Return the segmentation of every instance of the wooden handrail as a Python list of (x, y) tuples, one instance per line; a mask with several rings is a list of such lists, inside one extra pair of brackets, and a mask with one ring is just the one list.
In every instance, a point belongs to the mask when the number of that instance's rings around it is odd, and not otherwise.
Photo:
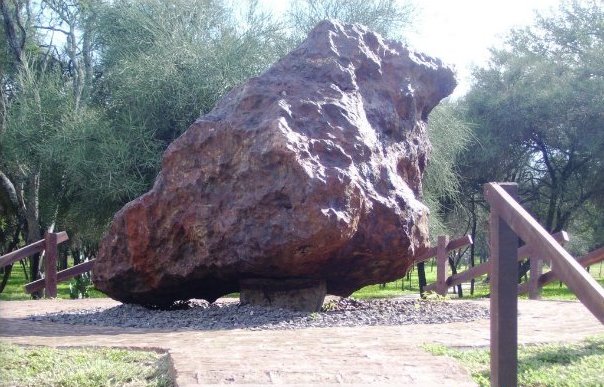
[[(577, 262), (583, 267), (587, 267), (602, 261), (604, 261), (604, 246), (579, 258), (577, 258)], [(558, 276), (554, 270), (550, 270), (550, 271), (539, 276), (538, 282), (538, 286), (542, 287), (554, 281), (558, 280)], [(528, 283), (523, 283), (519, 288), (519, 293), (525, 293), (529, 291)]]
[[(486, 274), (490, 272), (490, 263), (488, 261), (479, 265), (472, 267), (465, 271), (457, 274), (454, 274), (447, 278), (446, 282), (448, 287), (455, 286), (468, 281), (476, 277)], [(519, 261), (531, 255), (532, 250), (530, 245), (524, 245), (518, 249), (518, 259)], [(569, 241), (568, 235), (564, 230), (551, 236), (558, 242), (563, 245)]]
[(490, 205), (518, 236), (529, 244), (540, 250), (543, 256), (550, 258), (556, 273), (576, 295), (581, 302), (591, 311), (594, 316), (604, 323), (604, 290), (590, 274), (567, 252), (552, 237), (528, 212), (497, 184), (491, 183), (485, 185), (485, 196)]
[[(86, 262), (79, 264), (67, 269), (57, 272), (57, 282), (61, 282), (71, 278), (77, 275), (84, 273), (93, 269), (94, 264), (95, 260), (93, 259)], [(43, 278), (29, 283), (24, 286), (25, 292), (29, 294), (44, 288), (46, 284), (46, 280), (47, 279)]]
[[(0, 268), (6, 266), (23, 259), (29, 256), (40, 252), (44, 250), (46, 241), (43, 239), (29, 245), (0, 257)], [(57, 243), (59, 244), (68, 240), (69, 239), (67, 234), (64, 230), (63, 232), (57, 233)]]
[[(464, 247), (469, 245), (473, 243), (472, 239), (470, 235), (465, 235), (457, 239), (452, 240), (447, 244), (446, 249), (447, 253)], [(415, 264), (423, 262), (437, 255), (437, 246), (429, 248), (423, 253), (419, 256), (415, 258)]]

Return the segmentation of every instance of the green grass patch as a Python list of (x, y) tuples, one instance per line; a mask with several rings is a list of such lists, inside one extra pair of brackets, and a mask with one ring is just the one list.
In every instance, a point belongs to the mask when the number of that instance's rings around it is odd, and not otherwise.
[[(603, 366), (604, 362), (604, 335), (590, 338), (583, 342), (576, 344), (547, 344), (519, 346), (518, 355), (518, 386), (566, 386), (570, 387), (581, 386), (604, 386), (604, 380)], [(429, 344), (423, 346), (427, 351), (435, 355), (451, 357), (458, 360), (471, 374), (475, 382), (482, 386), (490, 386), (490, 366), (489, 349), (455, 349), (437, 344)]]
[(0, 342), (0, 361), (2, 368), (0, 375), (0, 385), (5, 386), (100, 386), (169, 386), (173, 385), (168, 373), (169, 367), (168, 355), (152, 352), (105, 348), (72, 348), (24, 347)]
[[(27, 282), (22, 266), (18, 263), (14, 263), (11, 274), (6, 286), (0, 296), (0, 300), (5, 301), (10, 301), (27, 300), (31, 299), (31, 296), (25, 292), (24, 287)], [(57, 288), (57, 298), (64, 299), (70, 299), (70, 290), (69, 286), (71, 280), (58, 283)], [(91, 287), (90, 287), (88, 291), (89, 298), (102, 298), (107, 296), (105, 294)]]
[[(571, 292), (565, 284), (556, 281), (547, 285), (542, 288), (541, 293), (543, 299), (560, 300), (578, 300), (574, 293)], [(598, 271), (592, 270), (592, 275), (601, 286), (604, 287), (604, 275), (600, 276)], [(523, 298), (528, 298), (528, 295), (522, 295)]]

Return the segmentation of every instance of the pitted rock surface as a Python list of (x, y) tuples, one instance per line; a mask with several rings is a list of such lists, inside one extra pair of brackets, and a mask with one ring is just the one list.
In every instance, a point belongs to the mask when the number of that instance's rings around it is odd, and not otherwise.
[(162, 169), (151, 191), (126, 205), (116, 216), (102, 241), (93, 275), (95, 286), (119, 301), (144, 304), (167, 304), (174, 301), (201, 298), (211, 302), (221, 296), (239, 290), (239, 281), (248, 278), (297, 278), (324, 280), (329, 294), (346, 296), (362, 286), (390, 281), (402, 277), (413, 263), (413, 257), (427, 247), (427, 208), (419, 201), (422, 193), (421, 180), (430, 148), (426, 133), (428, 114), (440, 100), (452, 92), (455, 82), (452, 70), (436, 59), (410, 50), (398, 42), (387, 40), (361, 26), (327, 21), (320, 23), (300, 46), (272, 66), (269, 70), (228, 93), (209, 114), (201, 117), (181, 136), (171, 144), (163, 156)]

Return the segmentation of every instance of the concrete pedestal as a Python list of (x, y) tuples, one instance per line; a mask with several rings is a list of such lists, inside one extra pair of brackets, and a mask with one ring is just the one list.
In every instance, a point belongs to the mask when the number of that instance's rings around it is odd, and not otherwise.
[(270, 279), (263, 278), (259, 279), (246, 279), (240, 281), (240, 302), (243, 304), (248, 304), (279, 308), (285, 308), (300, 311), (317, 312), (321, 309), (326, 293), (326, 285), (324, 280), (302, 279)]

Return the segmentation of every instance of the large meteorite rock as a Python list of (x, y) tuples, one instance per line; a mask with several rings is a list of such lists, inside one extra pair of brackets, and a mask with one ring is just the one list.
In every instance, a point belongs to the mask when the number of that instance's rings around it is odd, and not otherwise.
[(210, 113), (198, 119), (185, 133), (171, 144), (163, 156), (162, 169), (151, 191), (126, 205), (115, 217), (101, 244), (93, 278), (96, 287), (119, 301), (147, 304), (162, 304), (181, 299), (202, 298), (210, 301), (239, 289), (240, 281), (255, 278), (320, 280), (330, 294), (346, 296), (362, 286), (401, 278), (413, 263), (413, 256), (427, 246), (427, 208), (418, 200), (429, 147), (426, 131), (427, 115), (440, 100), (452, 92), (455, 85), (453, 71), (438, 60), (410, 50), (399, 43), (387, 40), (361, 26), (327, 21), (318, 25), (300, 46), (258, 77), (254, 77), (225, 96)]

